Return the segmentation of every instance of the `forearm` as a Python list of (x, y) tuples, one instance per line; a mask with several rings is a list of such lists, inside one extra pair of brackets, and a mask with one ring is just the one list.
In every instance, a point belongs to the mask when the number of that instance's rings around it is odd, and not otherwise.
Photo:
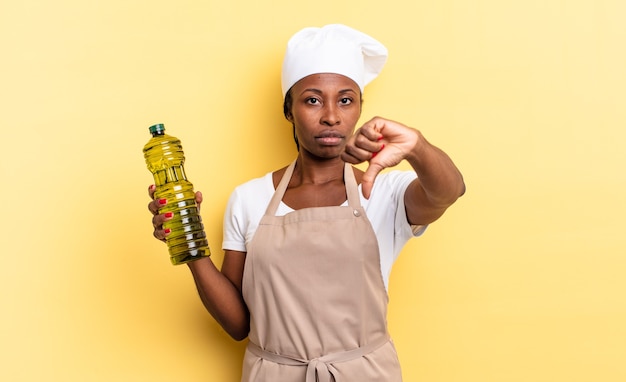
[(412, 153), (405, 158), (410, 164), (418, 176), (420, 185), (431, 204), (435, 206), (449, 206), (461, 196), (465, 191), (465, 185), (461, 173), (447, 154), (435, 146), (431, 144), (421, 135), (419, 141)]
[(219, 271), (210, 258), (206, 258), (188, 263), (189, 267), (191, 271), (200, 297), (204, 305), (208, 311), (230, 336), (237, 340), (241, 340), (247, 337), (249, 329), (249, 314), (240, 291), (223, 273)]
[(405, 157), (419, 177), (408, 188), (405, 195), (405, 204), (409, 223), (422, 225), (428, 224), (439, 218), (452, 203), (465, 193), (465, 184), (461, 173), (447, 154), (427, 141), (419, 132), (419, 139), (413, 150)]

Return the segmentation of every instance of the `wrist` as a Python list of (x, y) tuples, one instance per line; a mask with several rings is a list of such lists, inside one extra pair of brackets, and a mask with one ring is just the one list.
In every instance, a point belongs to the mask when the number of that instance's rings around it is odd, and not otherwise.
[(209, 263), (213, 264), (209, 254), (208, 256), (204, 256), (194, 260), (186, 263), (189, 268), (193, 271), (193, 270), (198, 268), (199, 267), (204, 267)]
[(417, 136), (416, 141), (411, 150), (406, 154), (405, 159), (410, 163), (412, 167), (416, 170), (420, 167), (420, 164), (427, 155), (428, 150), (431, 146), (421, 133), (415, 129), (415, 133)]

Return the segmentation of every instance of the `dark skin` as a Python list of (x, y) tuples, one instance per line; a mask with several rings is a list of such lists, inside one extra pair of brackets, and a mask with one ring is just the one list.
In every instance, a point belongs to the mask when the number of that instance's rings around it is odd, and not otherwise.
[[(361, 109), (360, 89), (354, 82), (341, 75), (321, 74), (307, 77), (295, 84), (291, 90), (293, 100), (291, 112), (287, 114), (287, 119), (293, 123), (300, 147), (295, 169), (283, 199), (286, 204), (295, 209), (310, 207), (331, 206), (341, 205), (346, 199), (345, 188), (343, 181), (344, 163), (341, 156), (359, 118)], [(274, 181), (275, 187), (286, 169), (282, 169), (274, 173)], [(362, 174), (358, 169), (355, 173), (359, 182)], [(318, 86), (321, 82), (325, 86)]]
[[(361, 112), (361, 92), (357, 84), (348, 78), (338, 74), (324, 73), (307, 76), (296, 83), (291, 89), (293, 100), (291, 108), (286, 114), (287, 119), (292, 122), (300, 146), (295, 169), (283, 199), (293, 209), (327, 206), (338, 206), (347, 200), (343, 178), (344, 162), (356, 164), (368, 161), (370, 165), (365, 172), (353, 167), (358, 184), (362, 185), (363, 195), (369, 198), (376, 176), (384, 169), (395, 166), (405, 159), (418, 174), (418, 178), (411, 183), (405, 194), (405, 202), (408, 221), (414, 225), (427, 225), (437, 220), (453, 202), (465, 192), (465, 186), (461, 174), (446, 154), (428, 142), (419, 131), (396, 122), (376, 117), (354, 131)], [(216, 267), (210, 258), (204, 258), (188, 263), (204, 306), (222, 327), (237, 341), (247, 337), (249, 329), (249, 313), (242, 296), (242, 282), (246, 253), (226, 249), (221, 270)], [(160, 200), (153, 200), (148, 206), (153, 215), (154, 236), (163, 241), (168, 233), (163, 230), (163, 222), (171, 219), (158, 213)], [(287, 167), (272, 173), (275, 188)], [(198, 203), (202, 203), (202, 195), (199, 191), (195, 196)], [(154, 198), (154, 186), (149, 189), (150, 198)]]

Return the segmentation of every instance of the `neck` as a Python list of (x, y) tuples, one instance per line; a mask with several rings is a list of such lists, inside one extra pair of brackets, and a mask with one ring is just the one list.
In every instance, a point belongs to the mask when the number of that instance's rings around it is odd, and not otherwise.
[(331, 159), (319, 160), (304, 156), (300, 154), (296, 161), (296, 165), (292, 179), (293, 180), (300, 184), (308, 184), (319, 185), (326, 184), (333, 181), (340, 180), (343, 182), (344, 170), (345, 162), (340, 157)]

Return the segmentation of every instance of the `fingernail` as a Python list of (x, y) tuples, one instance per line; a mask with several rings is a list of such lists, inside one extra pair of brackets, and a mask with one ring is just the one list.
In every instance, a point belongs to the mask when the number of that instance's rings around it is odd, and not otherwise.
[(382, 146), (380, 150), (379, 151), (372, 154), (372, 158), (376, 157), (377, 154), (384, 149), (385, 145), (383, 143)]
[(160, 205), (165, 205), (167, 202), (167, 200), (163, 198), (164, 199), (159, 199), (158, 202)]
[(384, 137), (381, 135), (377, 140), (377, 141), (381, 141)]
[(172, 218), (173, 216), (173, 212), (167, 212), (164, 214), (166, 218)]
[(149, 190), (151, 191), (155, 189), (155, 185), (153, 184), (149, 186)]
[(164, 232), (166, 235), (171, 233), (171, 229), (170, 228), (166, 228), (164, 231)]

